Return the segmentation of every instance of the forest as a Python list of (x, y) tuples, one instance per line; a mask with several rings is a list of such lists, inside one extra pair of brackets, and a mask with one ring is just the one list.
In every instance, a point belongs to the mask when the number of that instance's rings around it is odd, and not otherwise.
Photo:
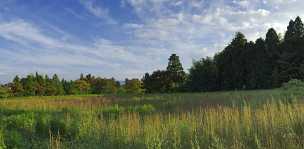
[(22, 78), (16, 75), (12, 82), (2, 85), (0, 89), (0, 97), (19, 96), (41, 96), (64, 95), (94, 94), (109, 93), (129, 93), (133, 94), (152, 93), (196, 92), (209, 91), (266, 89), (276, 88), (280, 87), (283, 83), (293, 79), (304, 80), (304, 26), (300, 16), (294, 20), (290, 20), (283, 38), (272, 27), (267, 31), (266, 38), (258, 38), (255, 42), (247, 40), (244, 34), (238, 32), (229, 44), (220, 52), (211, 57), (206, 57), (194, 62), (188, 72), (185, 71), (180, 61), (180, 57), (175, 54), (170, 55), (167, 70), (157, 70), (151, 73), (147, 73), (140, 79), (126, 79), (123, 83), (113, 78), (107, 78), (97, 77), (90, 74), (85, 75), (81, 74), (78, 80), (69, 80), (61, 79), (55, 74), (51, 77), (37, 73), (28, 75)]

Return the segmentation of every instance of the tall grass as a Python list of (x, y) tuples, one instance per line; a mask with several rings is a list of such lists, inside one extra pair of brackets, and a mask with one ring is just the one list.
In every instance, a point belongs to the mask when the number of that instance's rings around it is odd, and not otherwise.
[[(58, 105), (52, 101), (44, 100), (55, 105), (54, 107), (38, 108), (40, 106), (16, 106), (6, 103), (1, 105), (0, 118), (0, 148), (84, 148), (97, 149), (102, 148), (109, 149), (113, 148), (148, 149), (175, 149), (179, 148), (190, 149), (197, 149), (201, 148), (212, 149), (249, 149), (268, 148), (273, 149), (284, 148), (304, 148), (304, 105), (298, 100), (289, 101), (284, 97), (280, 97), (284, 100), (274, 100), (279, 97), (272, 98), (268, 95), (271, 99), (258, 104), (252, 104), (251, 91), (247, 94), (243, 93), (236, 95), (233, 95), (237, 93), (221, 93), (222, 96), (211, 93), (207, 95), (193, 94), (193, 99), (190, 99), (188, 104), (183, 97), (191, 98), (191, 94), (187, 94), (173, 95), (155, 95), (155, 100), (165, 100), (159, 105), (148, 101), (152, 100), (153, 95), (138, 98), (149, 98), (133, 101), (128, 98), (126, 102), (122, 99), (111, 101), (109, 105), (105, 106), (83, 106), (83, 104), (72, 104), (71, 109), (66, 104), (64, 108), (55, 109)], [(185, 103), (193, 106), (197, 103), (204, 103), (194, 108), (185, 110), (183, 109), (178, 109), (166, 111), (165, 108), (170, 107), (179, 106)], [(231, 96), (239, 96), (239, 105), (234, 102), (226, 103), (227, 101), (220, 102), (219, 97), (223, 100), (231, 98)], [(267, 97), (263, 92), (259, 95)], [(34, 104), (35, 100), (29, 100)], [(170, 104), (162, 106), (166, 102)], [(219, 100), (214, 102), (210, 99)]]

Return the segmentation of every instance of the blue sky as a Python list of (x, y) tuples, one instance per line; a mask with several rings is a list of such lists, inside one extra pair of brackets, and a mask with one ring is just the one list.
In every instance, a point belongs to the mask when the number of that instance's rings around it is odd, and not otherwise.
[(51, 74), (56, 73), (67, 79), (76, 79), (80, 73), (90, 73), (104, 77), (114, 77), (122, 81), (125, 77), (132, 78), (140, 78), (146, 72), (151, 72), (157, 69), (164, 69), (167, 64), (167, 60), (171, 53), (177, 53), (181, 58), (185, 69), (189, 69), (193, 60), (208, 56), (212, 56), (223, 48), (233, 37), (235, 32), (240, 31), (244, 33), (248, 39), (253, 40), (259, 37), (263, 37), (268, 28), (272, 27), (283, 34), (289, 21), (297, 16), (303, 17), (304, 11), (304, 1), (296, 0), (25, 0), (0, 0), (0, 82), (10, 81), (14, 75), (25, 75), (30, 73), (39, 72), (45, 74)]

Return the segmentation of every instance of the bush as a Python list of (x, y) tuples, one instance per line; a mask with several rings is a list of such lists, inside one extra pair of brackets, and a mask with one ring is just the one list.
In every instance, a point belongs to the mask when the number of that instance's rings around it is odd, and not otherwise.
[(291, 89), (294, 90), (296, 89), (297, 90), (301, 89), (302, 91), (304, 88), (304, 82), (300, 80), (297, 79), (293, 79), (288, 82), (283, 84), (282, 88), (284, 89), (291, 90)]
[(293, 94), (296, 95), (302, 95), (304, 92), (304, 82), (300, 80), (294, 79), (293, 79), (288, 82), (283, 84), (282, 88), (283, 90)]
[(0, 86), (0, 98), (5, 98), (9, 97), (10, 93), (9, 95), (9, 89), (5, 87)]
[(136, 108), (136, 112), (142, 113), (143, 114), (147, 113), (151, 113), (155, 111), (155, 109), (153, 105), (147, 104), (142, 105), (144, 106), (140, 106)]
[(66, 124), (65, 123), (62, 119), (54, 118), (52, 120), (51, 118), (50, 125), (50, 131), (51, 131), (50, 133), (54, 135), (58, 135), (62, 136), (66, 134), (67, 130)]
[(26, 113), (22, 114), (14, 115), (8, 117), (5, 119), (4, 120), (5, 123), (7, 128), (12, 130), (13, 129), (20, 131), (22, 131), (28, 133), (33, 133), (35, 123), (34, 114), (32, 113)]
[(102, 112), (105, 117), (115, 117), (119, 116), (122, 112), (124, 112), (125, 109), (116, 104), (116, 105), (109, 107), (103, 109)]
[(9, 131), (9, 133), (6, 133), (5, 136), (5, 143), (7, 147), (7, 148), (18, 149), (25, 148), (26, 144), (27, 144), (23, 137), (20, 133), (21, 132), (15, 131)]
[(50, 125), (49, 127), (50, 122), (51, 118), (50, 120), (50, 115), (42, 114), (40, 115), (38, 115), (37, 118), (35, 128), (36, 133), (40, 135), (41, 136), (47, 137), (49, 134)]

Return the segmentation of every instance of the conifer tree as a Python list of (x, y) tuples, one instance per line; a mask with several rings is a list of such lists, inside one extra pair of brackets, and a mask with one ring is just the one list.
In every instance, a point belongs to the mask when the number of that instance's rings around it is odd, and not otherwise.
[(182, 65), (179, 58), (180, 57), (175, 54), (172, 54), (169, 59), (168, 65), (167, 68), (167, 72), (169, 76), (170, 80), (169, 86), (169, 90), (174, 92), (179, 90), (184, 84), (186, 80), (186, 74), (183, 69)]

